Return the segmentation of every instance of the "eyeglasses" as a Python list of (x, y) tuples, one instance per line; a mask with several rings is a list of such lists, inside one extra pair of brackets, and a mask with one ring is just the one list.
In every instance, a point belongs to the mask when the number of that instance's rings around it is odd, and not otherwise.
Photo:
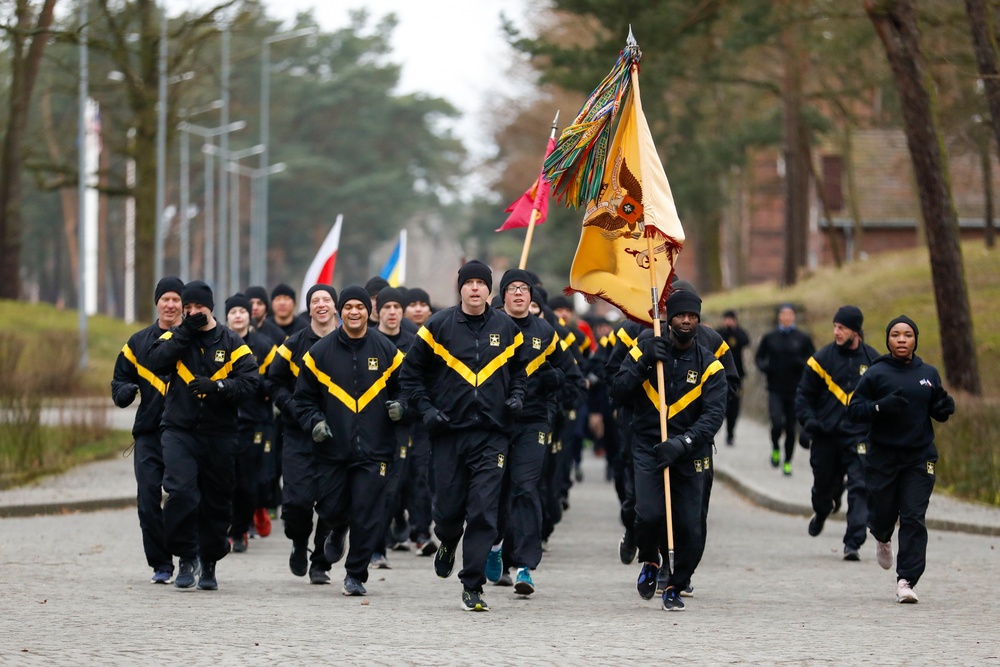
[(530, 293), (530, 286), (514, 285), (508, 285), (506, 289), (506, 293), (510, 294), (523, 293)]

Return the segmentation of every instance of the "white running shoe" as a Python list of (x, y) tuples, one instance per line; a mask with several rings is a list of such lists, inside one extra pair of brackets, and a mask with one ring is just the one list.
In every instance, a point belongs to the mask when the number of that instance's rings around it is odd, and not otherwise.
[(918, 603), (918, 598), (909, 583), (907, 579), (899, 579), (897, 583), (896, 596), (898, 603)]
[(876, 541), (876, 556), (878, 564), (884, 569), (888, 570), (892, 567), (894, 559), (892, 549), (891, 540), (888, 542), (884, 542)]

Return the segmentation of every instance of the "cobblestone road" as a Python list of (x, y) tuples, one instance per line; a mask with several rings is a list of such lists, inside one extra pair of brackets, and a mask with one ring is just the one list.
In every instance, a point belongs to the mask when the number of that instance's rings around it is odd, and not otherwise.
[(288, 542), (277, 528), (270, 538), (252, 541), (248, 553), (231, 555), (219, 564), (220, 591), (213, 593), (149, 585), (134, 509), (0, 520), (0, 665), (158, 664), (470, 664), (650, 664), (682, 660), (685, 665), (742, 664), (784, 665), (1000, 664), (1000, 538), (932, 531), (928, 570), (918, 589), (920, 604), (903, 606), (894, 602), (894, 575), (876, 566), (871, 541), (863, 547), (861, 563), (840, 560), (840, 528), (810, 539), (804, 518), (776, 514), (749, 504), (724, 487), (716, 485), (706, 557), (694, 580), (696, 594), (683, 614), (662, 612), (658, 600), (643, 602), (633, 590), (638, 567), (621, 565), (617, 557), (618, 526), (612, 486), (602, 481), (600, 464), (591, 458), (586, 465), (587, 480), (573, 489), (572, 506), (534, 578), (539, 590), (531, 599), (518, 599), (509, 588), (486, 587), (489, 614), (464, 613), (460, 608), (460, 585), (454, 576), (445, 582), (434, 576), (430, 560), (399, 552), (389, 554), (393, 569), (373, 572), (367, 598), (343, 598), (335, 570), (335, 586), (313, 586), (287, 572)]

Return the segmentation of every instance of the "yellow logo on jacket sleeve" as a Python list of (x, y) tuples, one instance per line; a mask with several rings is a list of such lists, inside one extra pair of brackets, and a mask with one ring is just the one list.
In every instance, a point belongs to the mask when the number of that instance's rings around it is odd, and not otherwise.
[(703, 471), (703, 467), (702, 460), (700, 459), (695, 459), (694, 462), (693, 461), (696, 473), (700, 473)]
[(868, 369), (868, 365), (860, 365), (859, 368), (859, 375), (864, 375)]
[(387, 469), (387, 464), (383, 462), (379, 464), (379, 475), (385, 478)]
[(214, 359), (216, 363), (225, 363), (226, 358), (226, 354), (225, 350), (220, 349), (215, 351), (215, 355)]

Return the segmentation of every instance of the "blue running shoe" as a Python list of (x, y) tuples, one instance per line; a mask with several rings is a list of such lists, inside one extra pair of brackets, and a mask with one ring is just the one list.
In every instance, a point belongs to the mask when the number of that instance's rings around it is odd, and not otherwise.
[(650, 562), (644, 562), (637, 580), (636, 588), (640, 596), (646, 600), (652, 599), (656, 591), (657, 577), (660, 568), (658, 563)]
[(485, 569), (485, 576), (489, 581), (494, 583), (498, 582), (503, 573), (502, 548), (497, 550), (491, 550), (487, 557)]
[(150, 580), (150, 583), (155, 584), (169, 584), (172, 579), (172, 571), (160, 570), (156, 570)]
[(668, 586), (664, 592), (662, 598), (662, 609), (666, 611), (683, 611), (685, 607), (685, 604), (675, 588), (672, 586)]
[(536, 590), (531, 577), (529, 567), (519, 568), (514, 585), (514, 590), (516, 594), (524, 596), (530, 595)]

